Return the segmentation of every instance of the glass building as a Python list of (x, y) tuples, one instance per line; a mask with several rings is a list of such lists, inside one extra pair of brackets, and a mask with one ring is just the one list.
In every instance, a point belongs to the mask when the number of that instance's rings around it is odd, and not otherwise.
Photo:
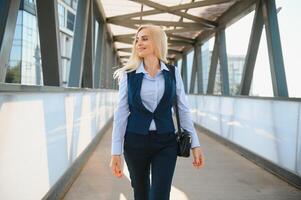
[[(41, 60), (40, 47), (36, 9), (34, 0), (22, 0), (19, 8), (16, 27), (8, 67), (6, 78), (6, 83), (18, 83), (26, 85), (43, 85), (43, 77), (41, 65)], [(63, 85), (66, 85), (70, 67), (70, 60), (72, 48), (74, 26), (77, 3), (77, 0), (58, 0), (58, 13), (60, 36), (61, 53), (62, 63), (62, 75)]]

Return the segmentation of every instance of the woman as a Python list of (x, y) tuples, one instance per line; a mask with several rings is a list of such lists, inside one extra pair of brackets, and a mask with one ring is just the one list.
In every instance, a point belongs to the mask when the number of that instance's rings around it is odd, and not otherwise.
[[(175, 131), (171, 110), (173, 101), (177, 94), (181, 126), (185, 129), (192, 133), (192, 142), (193, 166), (198, 169), (202, 167), (204, 162), (199, 143), (198, 137), (194, 128), (187, 102), (181, 77), (177, 68), (175, 68), (175, 82), (171, 73), (166, 65), (167, 45), (167, 37), (164, 31), (160, 27), (153, 25), (143, 25), (138, 28), (133, 45), (132, 54), (127, 64), (114, 72), (114, 78), (119, 77), (119, 102), (114, 117), (112, 140), (112, 155), (110, 164), (113, 174), (117, 177), (122, 177), (122, 155), (123, 153), (130, 174), (131, 184), (133, 188), (135, 200), (168, 200), (169, 198), (172, 180), (177, 158), (177, 147)], [(150, 182), (150, 170), (151, 172), (151, 185)]]

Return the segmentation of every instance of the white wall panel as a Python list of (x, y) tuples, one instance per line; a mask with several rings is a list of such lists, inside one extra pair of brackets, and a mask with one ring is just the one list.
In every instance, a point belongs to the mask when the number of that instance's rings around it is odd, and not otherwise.
[(190, 107), (195, 114), (193, 118), (196, 123), (232, 142), (239, 145), (268, 160), (296, 174), (301, 175), (301, 149), (300, 126), (301, 122), (300, 117), (300, 106), (301, 102), (269, 99), (246, 98), (211, 96), (189, 95), (189, 103), (196, 103)]
[(40, 93), (36, 92), (32, 93), (2, 93), (0, 97), (0, 186), (0, 199), (21, 199), (26, 200), (41, 199), (86, 148), (91, 142), (99, 131), (108, 121), (113, 115), (113, 111), (116, 104), (118, 94), (109, 90), (100, 92), (72, 92), (62, 93), (63, 92)]

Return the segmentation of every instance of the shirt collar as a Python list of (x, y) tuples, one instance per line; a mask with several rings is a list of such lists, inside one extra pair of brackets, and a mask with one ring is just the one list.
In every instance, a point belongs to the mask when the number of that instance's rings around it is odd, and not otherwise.
[[(143, 61), (141, 61), (136, 71), (136, 73), (142, 73), (146, 74), (149, 73), (145, 70), (144, 66)], [(161, 61), (160, 62), (160, 68), (161, 66), (160, 71), (164, 70), (169, 71), (169, 70), (165, 63)]]

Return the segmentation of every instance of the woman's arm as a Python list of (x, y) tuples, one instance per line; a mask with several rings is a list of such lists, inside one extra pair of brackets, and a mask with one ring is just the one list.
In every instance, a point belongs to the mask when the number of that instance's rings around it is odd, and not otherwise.
[(123, 152), (123, 146), (125, 131), (126, 131), (127, 121), (129, 113), (128, 98), (127, 79), (127, 75), (128, 74), (124, 73), (119, 84), (119, 101), (117, 107), (117, 108), (114, 113), (113, 127), (112, 136), (112, 144), (111, 155), (121, 155)]
[(182, 128), (190, 132), (192, 137), (192, 143), (191, 148), (193, 148), (199, 146), (200, 146), (199, 139), (195, 129), (189, 108), (187, 99), (184, 88), (183, 82), (181, 76), (177, 67), (175, 67), (176, 88), (178, 106), (180, 122)]
[(192, 121), (191, 113), (189, 109), (188, 103), (184, 88), (183, 82), (178, 69), (176, 66), (175, 68), (176, 85), (177, 91), (177, 97), (178, 103), (179, 115), (181, 126), (184, 130), (185, 129), (191, 133), (192, 139), (192, 143), (191, 145), (193, 157), (193, 161), (192, 163), (195, 168), (198, 169), (202, 168), (204, 165), (204, 157), (202, 151), (200, 147), (199, 139)]

